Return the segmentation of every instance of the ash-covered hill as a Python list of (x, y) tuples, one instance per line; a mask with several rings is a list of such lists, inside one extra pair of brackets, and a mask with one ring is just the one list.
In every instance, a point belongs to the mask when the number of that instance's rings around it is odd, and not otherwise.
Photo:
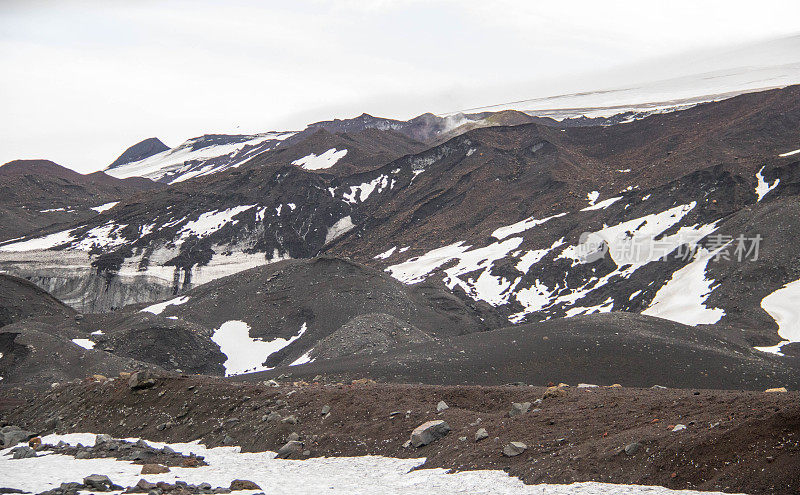
[(443, 340), (402, 346), (383, 354), (357, 355), (313, 362), (300, 366), (244, 375), (239, 380), (260, 381), (290, 372), (293, 380), (310, 380), (318, 374), (330, 381), (347, 381), (360, 378), (370, 378), (384, 382), (459, 385), (473, 384), (492, 385), (519, 383), (540, 385), (559, 382), (646, 387), (657, 385), (679, 388), (746, 389), (761, 390), (782, 385), (796, 390), (800, 385), (800, 359), (793, 357), (779, 357), (752, 349), (746, 341), (735, 335), (724, 338), (704, 330), (652, 317), (628, 313), (608, 313), (552, 320), (453, 337)]
[(161, 186), (149, 180), (138, 177), (120, 180), (99, 172), (83, 175), (47, 160), (16, 160), (0, 166), (0, 242), (19, 238), (41, 229), (60, 224), (64, 225), (87, 220), (122, 199), (143, 191), (155, 190)]

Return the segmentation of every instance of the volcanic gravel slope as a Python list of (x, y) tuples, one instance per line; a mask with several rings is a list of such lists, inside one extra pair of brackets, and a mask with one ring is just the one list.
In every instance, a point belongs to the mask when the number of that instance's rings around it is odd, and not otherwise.
[(800, 388), (800, 360), (795, 357), (779, 357), (752, 349), (744, 339), (727, 336), (657, 318), (629, 313), (607, 313), (553, 320), (470, 334), (439, 341), (402, 347), (384, 355), (335, 359), (240, 376), (241, 380), (258, 381), (289, 373), (295, 378), (308, 380), (319, 374), (344, 381), (364, 377), (386, 382), (455, 385), (496, 385), (520, 382), (538, 384), (561, 381), (644, 387), (656, 384), (679, 388), (760, 389), (785, 386), (794, 390)]
[(20, 278), (0, 273), (0, 327), (22, 320), (33, 317), (69, 317), (75, 314), (74, 310), (68, 307), (48, 293), (30, 282)]
[[(397, 457), (426, 457), (424, 468), (441, 467), (459, 470), (502, 469), (528, 483), (588, 481), (660, 485), (675, 489), (717, 490), (753, 494), (793, 494), (800, 488), (800, 397), (797, 392), (777, 393), (695, 390), (569, 387), (561, 397), (546, 398), (524, 415), (509, 417), (512, 402), (534, 402), (543, 395), (543, 387), (446, 387), (403, 385), (325, 385), (268, 387), (254, 384), (239, 384), (197, 377), (159, 378), (154, 388), (132, 392), (124, 380), (64, 385), (40, 395), (19, 389), (4, 389), (0, 421), (43, 434), (51, 432), (104, 432), (120, 438), (139, 437), (157, 441), (180, 442), (198, 440), (210, 446), (222, 445), (225, 440), (248, 451), (278, 450), (292, 432), (297, 432), (312, 456), (346, 456), (376, 454)], [(447, 436), (423, 448), (403, 448), (412, 430), (427, 420), (444, 419), (453, 429)], [(502, 446), (511, 441), (524, 442), (528, 448), (523, 454), (511, 458), (501, 455)], [(273, 411), (281, 418), (295, 416), (296, 424), (262, 419)], [(489, 438), (475, 442), (477, 429), (485, 427)], [(442, 400), (450, 407), (437, 415), (436, 404)], [(623, 449), (635, 442), (640, 446), (629, 455)], [(331, 410), (326, 416), (320, 413), (326, 404)], [(672, 431), (676, 425), (685, 425), (685, 430)]]
[(16, 160), (0, 166), (0, 241), (18, 238), (48, 227), (85, 221), (98, 214), (92, 208), (116, 201), (140, 192), (161, 187), (148, 179), (136, 178), (119, 180), (100, 172), (83, 175), (47, 160)]

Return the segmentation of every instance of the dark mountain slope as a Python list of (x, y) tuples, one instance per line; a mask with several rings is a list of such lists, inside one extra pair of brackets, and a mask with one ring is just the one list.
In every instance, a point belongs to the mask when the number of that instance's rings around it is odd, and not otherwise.
[(30, 282), (26, 280), (0, 273), (0, 327), (33, 317), (45, 317), (68, 318), (74, 315), (75, 311), (56, 299), (51, 295)]
[(108, 166), (108, 168), (114, 168), (127, 163), (138, 161), (169, 149), (171, 149), (157, 138), (153, 137), (152, 138), (148, 138), (126, 149), (117, 159)]
[(101, 172), (83, 175), (46, 160), (16, 160), (0, 166), (0, 241), (17, 238), (50, 226), (86, 220), (97, 214), (92, 208), (133, 195), (138, 192), (156, 189), (158, 185), (146, 179), (136, 178), (122, 180), (111, 177)]

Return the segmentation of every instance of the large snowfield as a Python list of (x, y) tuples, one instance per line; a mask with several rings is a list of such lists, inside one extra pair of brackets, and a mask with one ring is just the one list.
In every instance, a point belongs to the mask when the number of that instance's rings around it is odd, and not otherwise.
[[(239, 447), (224, 447), (208, 448), (196, 442), (168, 444), (148, 442), (153, 447), (160, 448), (166, 445), (183, 454), (194, 453), (204, 457), (208, 465), (194, 468), (172, 467), (170, 473), (140, 476), (141, 465), (113, 459), (76, 459), (67, 455), (48, 454), (35, 458), (12, 460), (9, 449), (0, 451), (0, 486), (38, 493), (57, 487), (63, 482), (82, 482), (84, 477), (93, 474), (104, 474), (119, 486), (133, 486), (141, 477), (150, 482), (167, 482), (184, 481), (191, 484), (209, 483), (214, 487), (228, 487), (233, 479), (244, 479), (256, 482), (267, 494), (371, 494), (379, 491), (386, 494), (502, 494), (573, 495), (621, 495), (712, 494), (712, 492), (676, 491), (660, 487), (597, 483), (590, 482), (565, 485), (542, 484), (527, 485), (499, 470), (468, 471), (448, 474), (445, 469), (414, 469), (424, 463), (425, 458), (401, 459), (373, 456), (326, 458), (313, 458), (306, 460), (278, 460), (273, 452), (242, 453)], [(64, 435), (49, 435), (43, 438), (44, 444), (55, 444), (62, 441), (72, 444), (94, 445), (95, 435), (88, 432)], [(251, 495), (259, 491), (250, 490), (234, 492), (243, 495)]]

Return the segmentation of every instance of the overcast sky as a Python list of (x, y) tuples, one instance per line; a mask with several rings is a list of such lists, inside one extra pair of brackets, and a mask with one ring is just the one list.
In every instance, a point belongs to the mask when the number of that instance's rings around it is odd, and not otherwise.
[(188, 1), (1, 1), (0, 6), (0, 110), (0, 164), (16, 158), (46, 158), (83, 172), (104, 168), (129, 145), (155, 135), (171, 146), (206, 132), (242, 133), (303, 128), (310, 121), (357, 116), (362, 112), (405, 119), (427, 111), (446, 112), (527, 97), (545, 96), (562, 88), (591, 89), (592, 79), (579, 76), (681, 52), (785, 36), (799, 32), (800, 1), (653, 1), (578, 0), (557, 2), (490, 0)]

